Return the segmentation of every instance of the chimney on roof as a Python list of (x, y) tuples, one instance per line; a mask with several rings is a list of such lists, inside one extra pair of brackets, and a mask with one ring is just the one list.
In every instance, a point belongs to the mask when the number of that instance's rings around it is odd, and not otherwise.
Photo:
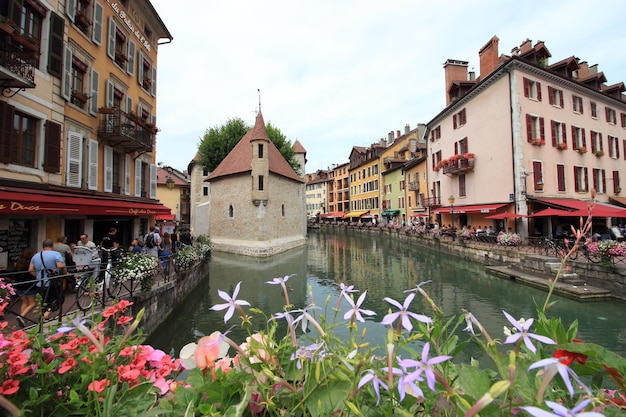
[(392, 131), (391, 130), (388, 134), (388, 143), (391, 144), (393, 142), (394, 138), (394, 132)]
[(511, 55), (514, 56), (518, 56), (520, 51), (519, 47), (514, 47), (511, 51)]
[(520, 46), (520, 53), (523, 54), (524, 54), (532, 49), (532, 42), (531, 40), (527, 38)]
[(594, 64), (594, 65), (589, 66), (589, 75), (594, 75), (598, 73), (598, 64)]
[(499, 39), (494, 35), (490, 40), (490, 41), (481, 48), (479, 52), (480, 64), (480, 76), (482, 80), (495, 69), (498, 65), (498, 59), (499, 55), (498, 48)]
[(587, 62), (586, 61), (583, 61), (579, 62), (578, 74), (578, 78), (581, 79), (583, 79), (589, 76), (589, 67)]
[(386, 147), (386, 142), (385, 138), (381, 138), (379, 142), (380, 145), (384, 147)]
[(475, 75), (475, 71), (470, 71), (468, 75), (469, 82), (470, 81), (475, 81), (476, 77)]
[(410, 132), (410, 125), (407, 123), (405, 126), (405, 134), (409, 134)]
[(401, 132), (402, 131), (398, 130), (396, 132), (396, 138), (400, 138), (401, 136)]
[(445, 85), (446, 105), (450, 104), (452, 100), (449, 93), (451, 85), (455, 81), (462, 81), (467, 80), (467, 73), (468, 61), (463, 61), (449, 59), (444, 63)]

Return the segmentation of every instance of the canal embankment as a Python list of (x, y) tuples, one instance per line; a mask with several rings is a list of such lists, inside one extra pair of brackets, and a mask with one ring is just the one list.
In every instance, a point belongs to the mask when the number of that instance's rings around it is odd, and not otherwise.
[(408, 233), (402, 230), (382, 227), (352, 227), (340, 224), (322, 224), (319, 229), (311, 230), (310, 233), (340, 232), (351, 231), (376, 235), (386, 239), (397, 239), (416, 246), (483, 264), (487, 272), (495, 276), (516, 281), (523, 284), (547, 290), (559, 272), (559, 277), (554, 292), (560, 295), (582, 301), (596, 301), (606, 299), (615, 299), (626, 301), (626, 267), (587, 262), (582, 256), (576, 260), (567, 260), (561, 269), (561, 259), (535, 254), (533, 248), (521, 246), (503, 246), (493, 243), (469, 240), (452, 240), (448, 237), (436, 237), (414, 233)]

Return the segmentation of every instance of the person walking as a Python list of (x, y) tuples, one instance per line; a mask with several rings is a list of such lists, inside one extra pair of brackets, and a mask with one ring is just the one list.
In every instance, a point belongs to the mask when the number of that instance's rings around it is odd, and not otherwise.
[(54, 300), (60, 301), (61, 293), (55, 289), (60, 286), (60, 282), (53, 282), (54, 275), (66, 274), (65, 265), (63, 258), (61, 254), (53, 250), (54, 242), (50, 239), (43, 240), (42, 251), (37, 253), (31, 258), (28, 270), (33, 277), (37, 278), (37, 289), (43, 293), (43, 302), (47, 304), (47, 309), (42, 316), (45, 321), (53, 309)]
[(158, 257), (159, 245), (161, 241), (161, 237), (159, 234), (159, 230), (154, 226), (150, 226), (149, 233), (144, 236), (144, 246), (146, 250), (146, 254), (151, 256)]
[(167, 265), (172, 254), (172, 241), (169, 233), (164, 231), (163, 237), (159, 246), (159, 257), (162, 263), (163, 269), (167, 271)]
[(15, 273), (11, 276), (14, 282), (13, 286), (20, 298), (20, 313), (16, 320), (21, 328), (26, 327), (25, 317), (35, 308), (36, 304), (37, 287), (34, 278), (29, 271), (30, 262), (36, 251), (31, 248), (24, 248), (21, 253), (15, 265), (14, 271)]

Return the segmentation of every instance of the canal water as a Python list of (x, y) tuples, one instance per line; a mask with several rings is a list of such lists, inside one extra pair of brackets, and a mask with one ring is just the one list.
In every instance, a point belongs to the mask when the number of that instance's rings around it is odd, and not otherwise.
[[(232, 293), (237, 283), (242, 282), (238, 298), (244, 300), (269, 315), (281, 311), (285, 301), (281, 285), (270, 285), (265, 282), (274, 278), (295, 274), (288, 281), (290, 302), (298, 309), (314, 304), (320, 307), (315, 312), (333, 322), (340, 283), (353, 286), (360, 291), (367, 291), (367, 297), (361, 308), (376, 311), (376, 316), (367, 318), (367, 339), (372, 346), (383, 346), (386, 330), (380, 322), (391, 306), (382, 298), (390, 297), (402, 303), (406, 296), (405, 291), (424, 281), (431, 281), (423, 287), (448, 316), (462, 313), (463, 309), (473, 313), (494, 338), (504, 339), (503, 326), (510, 326), (501, 310), (506, 311), (516, 318), (536, 318), (536, 305), (543, 305), (547, 292), (487, 274), (482, 264), (476, 264), (400, 241), (385, 234), (374, 235), (342, 230), (319, 230), (309, 234), (307, 245), (268, 259), (259, 259), (215, 252), (210, 260), (209, 275), (198, 287), (149, 338), (147, 342), (177, 356), (182, 346), (216, 330), (225, 331), (235, 325), (230, 336), (240, 343), (248, 335), (241, 328), (238, 313), (226, 325), (223, 319), (225, 311), (210, 311), (212, 305), (225, 302), (218, 295), (218, 289)], [(557, 296), (552, 297), (558, 301), (549, 311), (549, 316), (560, 316), (566, 327), (577, 318), (579, 329), (578, 338), (586, 342), (597, 343), (626, 357), (626, 303), (616, 301), (580, 302)], [(416, 313), (432, 316), (430, 308), (418, 293), (410, 307)], [(343, 299), (337, 320), (341, 321), (349, 305)], [(266, 320), (258, 318), (252, 324), (257, 328), (264, 328)], [(344, 324), (335, 328), (336, 333), (348, 332)]]

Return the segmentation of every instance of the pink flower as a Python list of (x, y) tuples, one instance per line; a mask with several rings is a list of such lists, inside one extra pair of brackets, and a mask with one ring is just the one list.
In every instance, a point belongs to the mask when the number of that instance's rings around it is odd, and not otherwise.
[(88, 390), (93, 392), (100, 393), (104, 391), (104, 389), (110, 385), (110, 381), (107, 378), (91, 382), (88, 386)]

